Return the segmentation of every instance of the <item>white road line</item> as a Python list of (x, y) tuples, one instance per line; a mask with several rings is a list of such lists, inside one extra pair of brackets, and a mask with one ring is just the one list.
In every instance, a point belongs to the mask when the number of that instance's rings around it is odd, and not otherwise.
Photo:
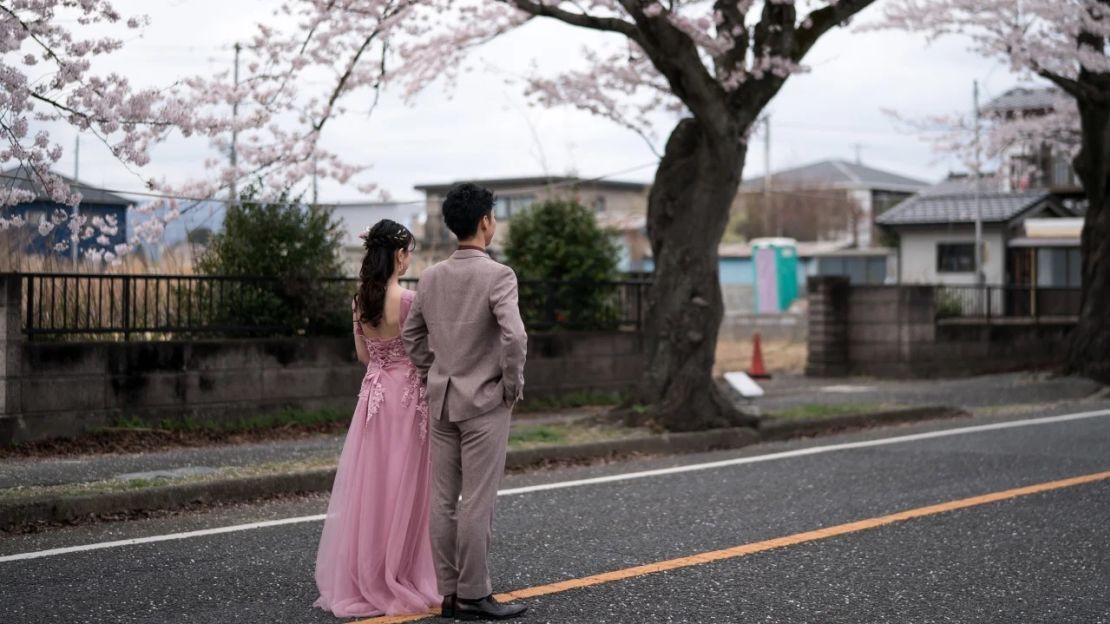
[[(631, 480), (728, 467), (839, 451), (888, 445), (953, 436), (1030, 426), (1050, 424), (1100, 417), (1110, 416), (1110, 409), (957, 428), (871, 440), (827, 445), (733, 459), (569, 481), (505, 489), (498, 492), (499, 496), (506, 496)], [(198, 537), (285, 525), (321, 521), (327, 516), (320, 514), (177, 533), (51, 549), (4, 556), (0, 556), (0, 563), (33, 559), (94, 550)]]
[(296, 517), (277, 520), (199, 530), (179, 533), (152, 536), (45, 550), (11, 555), (0, 557), (0, 563), (11, 561), (17, 561), (94, 550), (148, 543), (152, 543), (242, 531), (282, 525), (320, 521), (325, 518), (326, 514)]
[(514, 488), (499, 491), (499, 495), (519, 494), (651, 477), (741, 465), (854, 449), (888, 445), (944, 437), (1020, 427), (1055, 423), (1106, 416), (1110, 416), (1110, 409), (1103, 410), (990, 424), (965, 427), (864, 441), (826, 445), (726, 460), (614, 475), (571, 481)]

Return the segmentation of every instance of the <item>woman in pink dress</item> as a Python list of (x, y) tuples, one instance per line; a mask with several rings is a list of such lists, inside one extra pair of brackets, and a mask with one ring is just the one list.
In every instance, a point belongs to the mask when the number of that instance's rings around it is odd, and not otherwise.
[(359, 360), (367, 365), (353, 418), (340, 457), (317, 557), (315, 575), (320, 596), (313, 604), (341, 617), (367, 617), (421, 612), (439, 604), (428, 531), (430, 460), (428, 438), (428, 417), (422, 380), (407, 356), (400, 335), (415, 294), (398, 284), (410, 262), (415, 239), (405, 227), (384, 219), (364, 234), (366, 252), (360, 272), (359, 291), (352, 306), (355, 344)]

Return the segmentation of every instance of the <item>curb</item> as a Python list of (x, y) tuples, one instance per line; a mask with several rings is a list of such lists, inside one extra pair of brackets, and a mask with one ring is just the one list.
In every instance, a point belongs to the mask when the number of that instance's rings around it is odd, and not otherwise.
[(760, 441), (760, 434), (752, 428), (740, 427), (685, 433), (666, 433), (657, 436), (553, 447), (516, 450), (509, 451), (506, 460), (506, 469), (518, 469), (553, 462), (569, 462), (602, 459), (634, 454), (679, 454), (731, 449), (754, 444)]
[[(130, 513), (180, 509), (194, 504), (240, 502), (286, 495), (331, 491), (336, 468), (322, 468), (293, 473), (234, 478), (205, 482), (172, 484), (130, 491), (75, 495), (58, 498), (32, 498), (0, 504), (0, 530), (9, 531), (37, 523), (67, 523), (82, 519)], [(734, 449), (762, 442), (821, 435), (881, 425), (890, 425), (969, 415), (966, 411), (946, 406), (928, 406), (866, 414), (848, 415), (809, 421), (766, 421), (756, 429), (742, 427), (686, 433), (673, 433), (656, 436), (567, 446), (514, 450), (507, 452), (506, 469), (518, 469), (555, 462), (572, 462), (604, 459), (635, 454), (654, 455), (669, 455)]]
[(936, 405), (891, 410), (861, 414), (850, 414), (814, 420), (771, 420), (760, 424), (759, 429), (761, 441), (777, 441), (801, 437), (809, 437), (877, 426), (904, 424), (929, 420), (953, 418), (971, 416), (967, 411), (950, 406)]
[(137, 512), (180, 509), (196, 503), (238, 502), (289, 494), (308, 493), (330, 490), (335, 476), (335, 468), (329, 468), (282, 474), (232, 478), (207, 482), (171, 484), (129, 491), (74, 495), (57, 498), (29, 498), (25, 500), (0, 503), (0, 530), (10, 530), (38, 522), (63, 523), (85, 518)]

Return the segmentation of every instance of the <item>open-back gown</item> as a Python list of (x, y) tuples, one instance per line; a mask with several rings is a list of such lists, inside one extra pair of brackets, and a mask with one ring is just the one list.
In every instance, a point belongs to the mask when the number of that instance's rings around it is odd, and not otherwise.
[[(355, 333), (366, 343), (370, 358), (361, 386), (357, 404), (340, 457), (317, 556), (315, 577), (320, 594), (314, 605), (341, 617), (365, 617), (423, 612), (439, 603), (428, 532), (430, 460), (428, 438), (428, 414), (420, 375), (409, 360), (400, 337), (386, 340), (367, 338), (355, 322)], [(405, 290), (401, 302), (402, 327), (415, 294)]]

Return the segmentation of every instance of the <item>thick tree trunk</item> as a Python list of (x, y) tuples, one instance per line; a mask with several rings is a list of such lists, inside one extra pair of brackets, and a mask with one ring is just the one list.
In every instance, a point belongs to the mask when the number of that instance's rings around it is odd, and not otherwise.
[(1089, 102), (1079, 99), (1082, 135), (1081, 150), (1074, 162), (1075, 169), (1083, 184), (1088, 203), (1088, 207), (1081, 237), (1082, 279), (1081, 306), (1077, 325), (1073, 333), (1066, 368), (1068, 372), (1085, 376), (1106, 383), (1110, 383), (1110, 108), (1104, 104)]
[(631, 401), (644, 407), (638, 413), (640, 421), (649, 421), (673, 432), (753, 424), (755, 419), (740, 412), (719, 390), (712, 377), (718, 333), (724, 311), (719, 279), (718, 248), (739, 183), (746, 150), (741, 134), (712, 138), (695, 119), (682, 119), (670, 136), (649, 197), (648, 230), (654, 254), (655, 278), (648, 304), (645, 333), (648, 360), (646, 370)]

